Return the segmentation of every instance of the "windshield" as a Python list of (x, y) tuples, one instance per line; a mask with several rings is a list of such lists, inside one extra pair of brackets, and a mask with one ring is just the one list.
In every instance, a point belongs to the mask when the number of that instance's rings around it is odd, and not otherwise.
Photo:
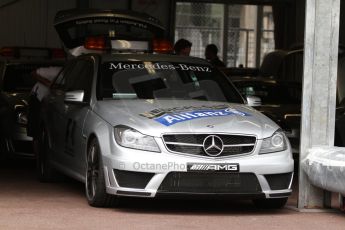
[(263, 105), (268, 104), (301, 104), (301, 88), (297, 86), (292, 85), (278, 84), (272, 84), (261, 82), (235, 82), (236, 86), (240, 92), (244, 97), (251, 96), (255, 96), (260, 97)]
[(206, 65), (171, 62), (144, 62), (135, 61), (131, 62), (106, 62), (101, 65), (101, 76), (100, 87), (98, 87), (98, 97), (101, 99), (113, 99), (117, 100), (122, 99), (179, 99), (188, 100), (192, 99), (210, 101), (215, 101), (239, 103), (243, 103), (243, 99), (233, 86), (218, 70)]

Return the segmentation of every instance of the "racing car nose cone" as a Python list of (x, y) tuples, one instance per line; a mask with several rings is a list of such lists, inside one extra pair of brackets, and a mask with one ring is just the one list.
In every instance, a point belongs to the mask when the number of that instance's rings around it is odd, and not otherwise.
[(210, 135), (206, 137), (203, 142), (203, 148), (206, 154), (213, 157), (218, 156), (221, 154), (224, 148), (224, 146), (223, 142), (220, 137), (219, 137), (215, 135)]

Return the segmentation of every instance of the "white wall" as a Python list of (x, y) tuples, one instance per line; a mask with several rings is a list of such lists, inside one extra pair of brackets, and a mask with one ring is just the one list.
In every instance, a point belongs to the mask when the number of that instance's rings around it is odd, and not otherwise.
[(75, 8), (76, 4), (74, 0), (19, 0), (11, 4), (0, 7), (0, 26), (1, 30), (0, 43), (0, 47), (7, 46), (15, 46), (58, 47), (62, 47), (53, 26), (53, 20), (56, 12), (63, 9)]

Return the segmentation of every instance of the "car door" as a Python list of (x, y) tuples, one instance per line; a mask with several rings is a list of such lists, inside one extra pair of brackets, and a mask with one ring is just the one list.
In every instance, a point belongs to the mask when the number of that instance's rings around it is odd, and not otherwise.
[(63, 124), (63, 118), (65, 109), (64, 106), (65, 89), (66, 85), (65, 77), (72, 71), (75, 65), (76, 61), (70, 61), (65, 67), (59, 74), (54, 82), (51, 87), (50, 93), (43, 101), (42, 114), (45, 118), (44, 124), (48, 132), (50, 143), (51, 159), (53, 162), (57, 162), (59, 158), (60, 153), (63, 151), (64, 131), (61, 127), (66, 124)]
[(70, 102), (64, 101), (65, 111), (64, 119), (65, 117), (64, 136), (64, 153), (67, 157), (67, 163), (74, 172), (78, 173), (79, 176), (84, 174), (87, 139), (83, 132), (83, 128), (85, 124), (85, 120), (90, 110), (92, 86), (94, 75), (94, 60), (89, 58), (84, 58), (77, 63), (77, 71), (73, 72), (69, 80), (67, 78), (66, 93), (71, 92), (80, 91), (84, 91), (84, 97), (81, 103)]
[[(84, 120), (89, 110), (93, 73), (93, 60), (85, 58), (80, 58), (79, 60), (73, 61), (67, 66), (63, 76), (57, 79), (52, 88), (52, 92), (49, 99), (49, 107), (50, 114), (48, 115), (50, 118), (51, 141), (52, 149), (55, 150), (51, 159), (61, 167), (70, 172), (77, 170), (76, 166), (81, 157), (83, 142), (82, 128), (84, 123)], [(66, 102), (65, 97), (66, 93), (75, 91), (77, 90), (84, 90), (84, 98), (82, 102)]]

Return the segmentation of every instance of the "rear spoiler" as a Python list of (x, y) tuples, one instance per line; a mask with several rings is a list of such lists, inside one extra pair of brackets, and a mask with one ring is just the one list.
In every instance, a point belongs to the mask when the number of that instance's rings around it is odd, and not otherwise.
[[(58, 12), (54, 20), (54, 24), (55, 28), (66, 48), (71, 49), (82, 46), (85, 41), (86, 36), (93, 36), (96, 34), (87, 34), (90, 33), (95, 33), (94, 31), (90, 32), (88, 28), (93, 26), (96, 32), (99, 27), (101, 33), (96, 35), (110, 36), (117, 38), (117, 32), (114, 28), (114, 33), (110, 33), (111, 28), (118, 26), (125, 26), (135, 28), (149, 32), (156, 38), (163, 38), (165, 31), (159, 20), (147, 14), (138, 12), (119, 10), (106, 10), (92, 9), (78, 10), (72, 9), (74, 10), (66, 10)], [(104, 32), (107, 24), (109, 27), (109, 33)], [(130, 37), (132, 34), (128, 34), (126, 38)], [(137, 38), (134, 33), (132, 38)], [(97, 28), (93, 25), (101, 25)], [(152, 39), (151, 37), (146, 39)]]
[(136, 11), (120, 10), (109, 10), (91, 9), (79, 10), (81, 9), (75, 10), (77, 9), (72, 9), (68, 10), (64, 10), (57, 12), (57, 13), (54, 20), (54, 25), (60, 24), (64, 22), (79, 19), (94, 17), (109, 17), (109, 18), (113, 17), (126, 18), (136, 19), (136, 20), (145, 22), (154, 26), (159, 27), (163, 30), (164, 30), (164, 28), (161, 24), (159, 20), (145, 13), (135, 12)]

